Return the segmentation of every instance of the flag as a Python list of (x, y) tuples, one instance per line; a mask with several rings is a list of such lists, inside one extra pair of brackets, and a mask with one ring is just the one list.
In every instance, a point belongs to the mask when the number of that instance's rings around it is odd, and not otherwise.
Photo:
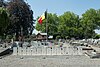
[(39, 24), (42, 24), (43, 20), (47, 18), (46, 17), (47, 11), (45, 11), (40, 17), (38, 20)]

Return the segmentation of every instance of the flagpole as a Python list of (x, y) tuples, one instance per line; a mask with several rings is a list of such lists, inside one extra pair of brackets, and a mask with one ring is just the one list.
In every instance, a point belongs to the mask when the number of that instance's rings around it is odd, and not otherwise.
[(45, 13), (46, 19), (46, 34), (47, 32), (46, 43), (48, 39), (48, 19), (47, 8)]

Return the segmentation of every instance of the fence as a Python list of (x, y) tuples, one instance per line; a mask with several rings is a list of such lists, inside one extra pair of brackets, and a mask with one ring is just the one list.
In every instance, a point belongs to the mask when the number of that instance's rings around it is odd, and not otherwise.
[(13, 55), (82, 55), (83, 53), (82, 52), (82, 48), (66, 47), (61, 48), (59, 47), (51, 47), (53, 48), (45, 47), (39, 47), (27, 48), (23, 48), (17, 47), (19, 48), (15, 47), (13, 49)]

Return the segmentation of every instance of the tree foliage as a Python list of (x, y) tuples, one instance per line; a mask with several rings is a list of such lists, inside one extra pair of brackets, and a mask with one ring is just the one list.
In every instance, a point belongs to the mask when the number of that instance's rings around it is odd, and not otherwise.
[(77, 37), (78, 30), (79, 26), (79, 16), (71, 12), (65, 12), (63, 15), (59, 16), (59, 23), (58, 30), (62, 38), (65, 38), (66, 36), (73, 37)]
[(96, 34), (93, 38), (95, 39), (99, 39), (100, 38), (100, 34)]
[(6, 5), (7, 4), (3, 2), (6, 2), (4, 0), (0, 0), (0, 7), (5, 7)]
[(96, 30), (98, 26), (97, 19), (97, 11), (94, 9), (90, 9), (88, 10), (83, 14), (82, 15), (81, 21), (84, 34), (85, 39), (86, 38), (89, 38), (93, 36), (95, 32), (94, 33), (95, 28)]
[(9, 18), (9, 14), (8, 14), (6, 9), (1, 7), (0, 10), (0, 35), (4, 35), (8, 26), (9, 26), (10, 21)]
[(33, 16), (33, 12), (30, 8), (30, 7), (26, 2), (25, 4), (24, 0), (10, 0), (10, 2), (8, 4), (7, 8), (10, 15), (11, 23), (9, 27), (8, 25), (8, 29), (7, 33), (10, 34), (16, 34), (16, 37), (20, 35), (25, 35), (32, 34), (33, 28), (34, 30), (33, 23), (34, 23), (33, 19), (34, 21)]
[[(94, 30), (96, 29), (100, 29), (100, 9), (98, 10), (92, 9), (92, 8), (88, 10), (84, 13), (83, 13), (81, 17), (78, 16), (80, 15), (75, 14), (72, 12), (68, 11), (63, 14), (59, 16), (56, 15), (55, 17), (54, 15), (50, 13), (49, 15), (48, 13), (48, 27), (50, 28), (47, 28), (48, 30), (49, 35), (54, 35), (56, 32), (57, 36), (61, 36), (58, 38), (67, 38), (65, 37), (70, 38), (81, 38), (79, 39), (86, 38), (91, 38), (95, 36), (96, 35)], [(40, 31), (45, 32), (46, 26), (46, 22), (45, 19), (42, 25), (39, 25), (37, 22), (36, 29)]]

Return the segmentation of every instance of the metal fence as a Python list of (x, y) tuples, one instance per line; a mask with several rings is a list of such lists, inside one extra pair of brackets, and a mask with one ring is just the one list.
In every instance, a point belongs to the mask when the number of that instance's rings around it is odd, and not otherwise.
[(13, 55), (83, 55), (82, 48), (78, 47), (80, 48), (68, 47), (61, 47), (63, 48), (57, 47), (51, 47), (53, 48), (47, 47), (37, 47), (29, 48), (25, 48), (17, 47), (19, 48), (15, 47), (13, 49)]

